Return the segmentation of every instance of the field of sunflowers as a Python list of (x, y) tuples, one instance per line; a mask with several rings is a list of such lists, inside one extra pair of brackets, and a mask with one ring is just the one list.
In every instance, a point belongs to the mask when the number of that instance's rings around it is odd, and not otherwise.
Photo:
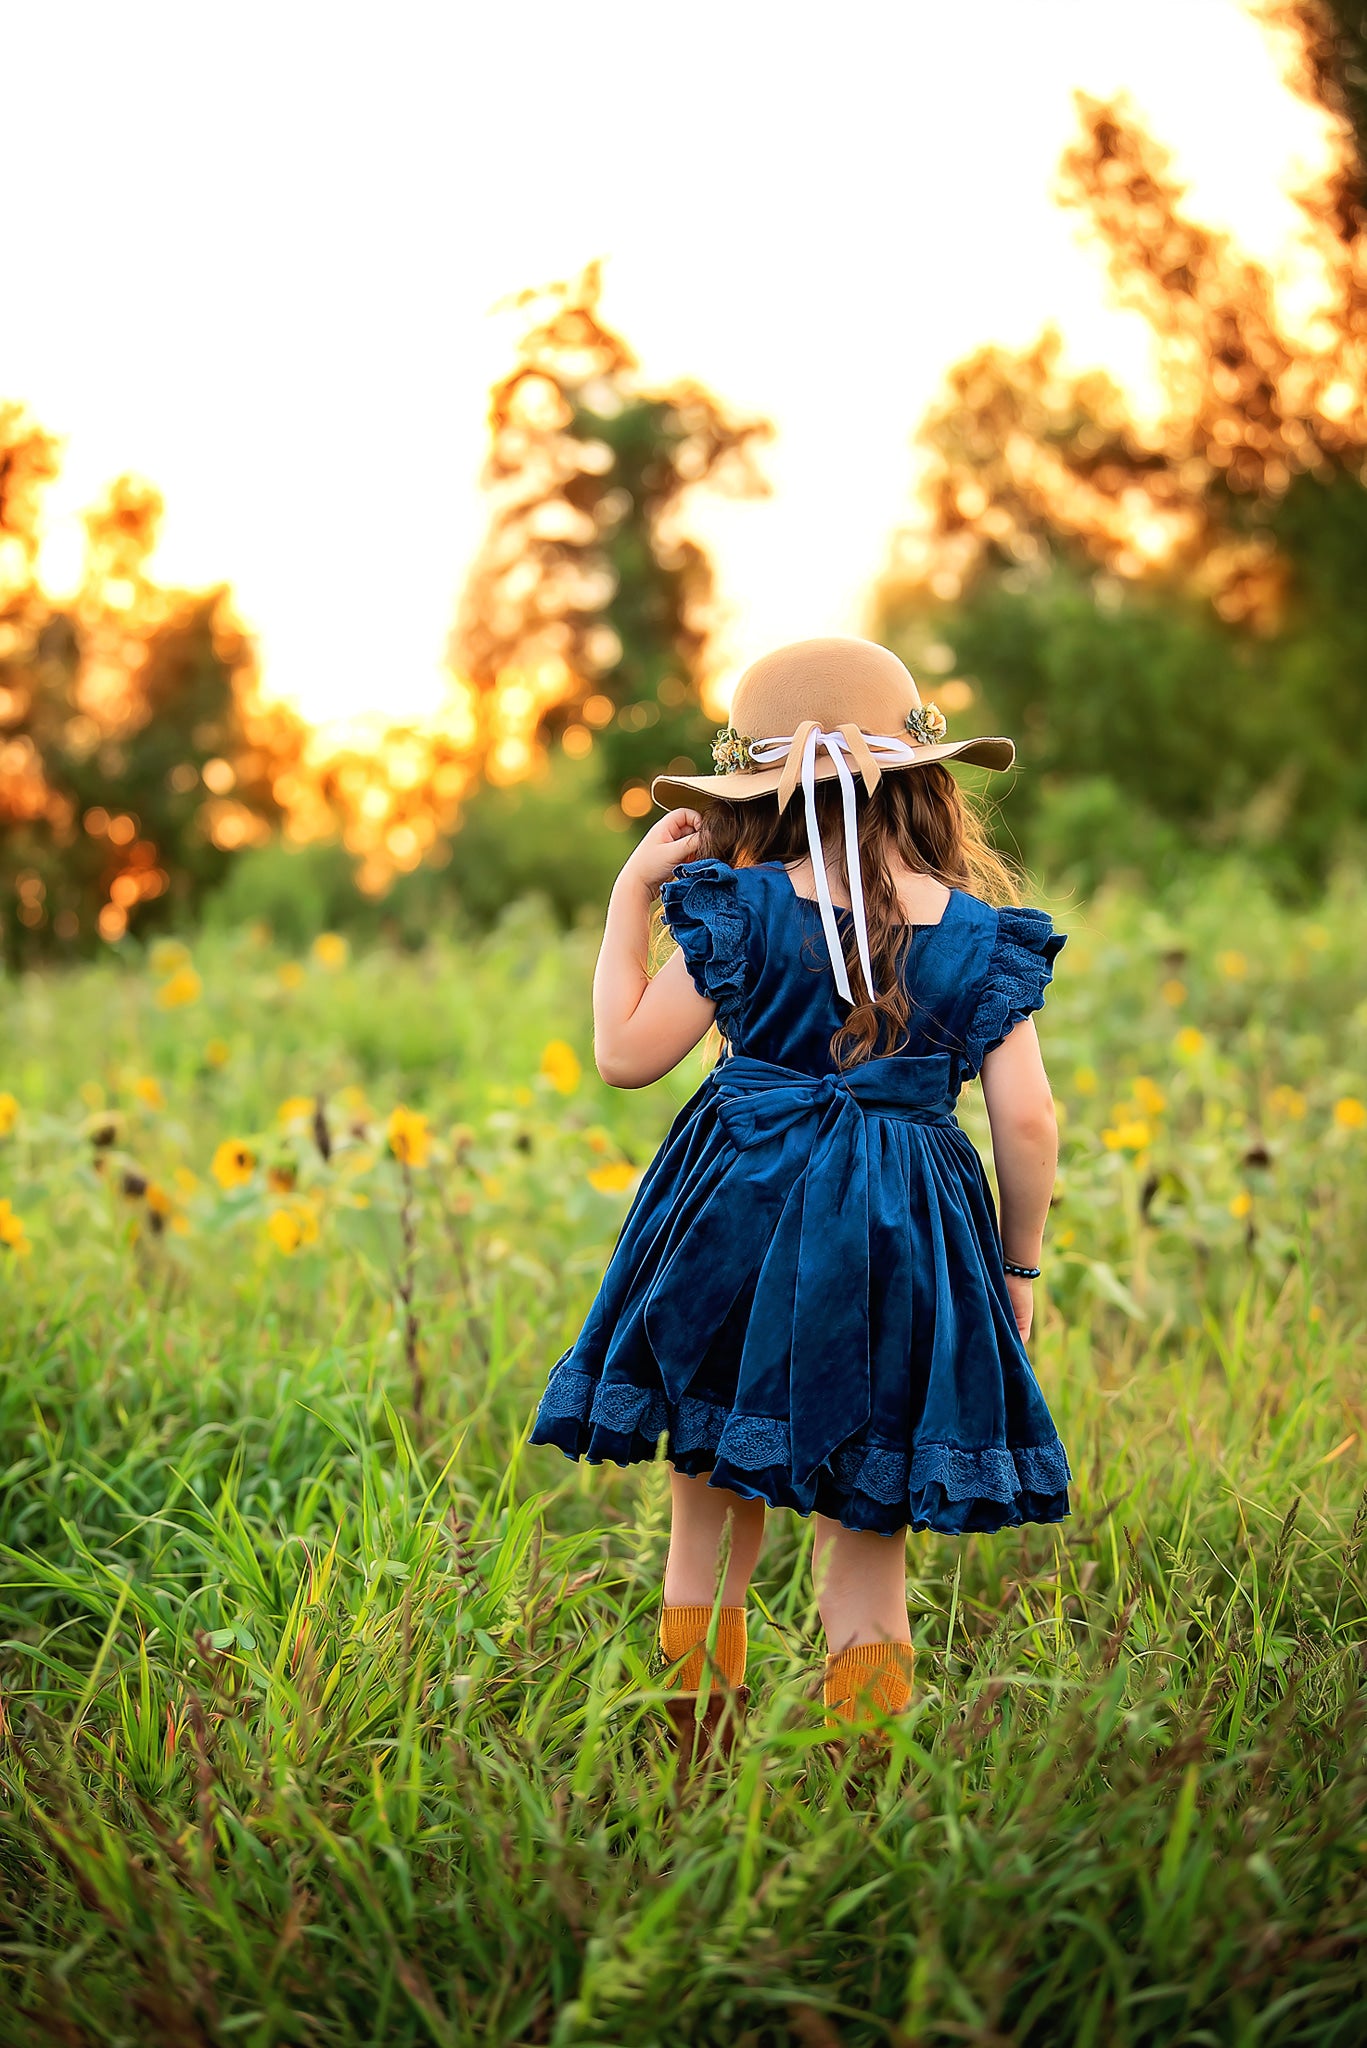
[(1040, 1025), (1064, 1139), (1032, 1353), (1075, 1469), (1074, 1517), (1059, 1528), (911, 1542), (918, 1700), (880, 1764), (823, 1747), (808, 1525), (774, 1516), (752, 1601), (752, 1716), (736, 1756), (705, 1785), (680, 1782), (658, 1734), (653, 1631), (668, 1515), (665, 1468), (585, 1470), (524, 1441), (543, 1378), (578, 1324), (638, 1178), (709, 1051), (648, 1092), (615, 1094), (593, 1073), (587, 1004), (595, 934), (558, 932), (533, 903), (485, 937), (354, 956), (335, 933), (292, 958), (263, 929), (109, 953), (95, 966), (0, 987), (0, 2043), (363, 2043), (842, 2044), (1342, 2044), (1367, 2038), (1367, 1528), (1363, 1252), (1367, 1239), (1367, 886), (1348, 874), (1310, 912), (1286, 908), (1237, 871), (1162, 902), (1120, 889), (1054, 911), (1069, 937)]

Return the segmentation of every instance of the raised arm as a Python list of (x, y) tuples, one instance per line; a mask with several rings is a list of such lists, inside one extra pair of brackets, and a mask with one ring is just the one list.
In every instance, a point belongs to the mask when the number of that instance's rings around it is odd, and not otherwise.
[(595, 1061), (602, 1079), (619, 1088), (645, 1087), (671, 1070), (702, 1038), (715, 1019), (715, 1004), (698, 994), (681, 953), (674, 954), (653, 978), (648, 972), (651, 914), (655, 899), (676, 866), (695, 858), (700, 820), (695, 812), (675, 809), (656, 824), (626, 862), (612, 891), (593, 984)]
[[(1040, 1264), (1043, 1230), (1054, 1186), (1058, 1152), (1057, 1119), (1033, 1021), (1027, 1017), (983, 1061), (981, 1079), (989, 1118), (999, 1194), (1001, 1231), (1006, 1260), (1026, 1267)], [(1022, 1339), (1029, 1336), (1033, 1310), (1033, 1283), (1008, 1274), (1007, 1283)]]

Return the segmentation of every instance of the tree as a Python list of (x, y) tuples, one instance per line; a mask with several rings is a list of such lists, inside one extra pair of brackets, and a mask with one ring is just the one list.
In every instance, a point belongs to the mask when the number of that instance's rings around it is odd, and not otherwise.
[[(1262, 10), (1284, 53), (1289, 84), (1324, 108), (1335, 142), (1330, 174), (1299, 200), (1324, 279), (1324, 304), (1309, 333), (1288, 331), (1269, 277), (1227, 240), (1189, 218), (1166, 156), (1120, 104), (1080, 99), (1084, 135), (1062, 162), (1062, 198), (1088, 215), (1119, 301), (1147, 319), (1166, 401), (1160, 419), (1140, 424), (1104, 374), (1065, 375), (1056, 334), (1018, 355), (987, 348), (956, 368), (926, 425), (928, 532), (906, 536), (884, 594), (885, 624), (914, 654), (943, 646), (976, 676), (992, 711), (1017, 722), (1035, 775), (1019, 822), (1029, 843), (1033, 807), (1079, 820), (1079, 842), (1095, 848), (1103, 782), (1112, 792), (1111, 814), (1149, 818), (1158, 850), (1181, 838), (1257, 843), (1288, 878), (1316, 876), (1367, 805), (1367, 776), (1342, 737), (1367, 715), (1367, 643), (1359, 595), (1367, 568), (1367, 216), (1362, 139), (1364, 38), (1358, 10), (1295, 0)], [(1081, 806), (1067, 785), (1080, 777), (1097, 784)]]
[(492, 391), (486, 483), (494, 499), (490, 527), (463, 594), (452, 644), (452, 666), (472, 689), (479, 750), (490, 778), (506, 781), (525, 773), (541, 746), (556, 741), (575, 759), (597, 753), (603, 787), (633, 817), (649, 808), (646, 776), (667, 763), (678, 773), (707, 765), (712, 726), (698, 705), (703, 661), (715, 610), (713, 572), (705, 554), (683, 531), (687, 495), (699, 485), (749, 496), (764, 491), (754, 455), (771, 430), (765, 422), (736, 418), (697, 383), (655, 392), (641, 385), (630, 349), (599, 317), (600, 271), (592, 264), (579, 280), (518, 301), (533, 312), (513, 369)]
[(279, 815), (273, 784), (302, 747), (302, 728), (289, 712), (260, 704), (252, 651), (223, 589), (189, 592), (164, 589), (147, 572), (162, 507), (155, 490), (133, 478), (120, 478), (88, 517), (83, 585), (69, 604), (53, 603), (36, 577), (42, 488), (57, 472), (55, 443), (18, 406), (0, 406), (0, 928), (10, 964), (164, 925), (196, 907), (238, 849), (265, 839)]

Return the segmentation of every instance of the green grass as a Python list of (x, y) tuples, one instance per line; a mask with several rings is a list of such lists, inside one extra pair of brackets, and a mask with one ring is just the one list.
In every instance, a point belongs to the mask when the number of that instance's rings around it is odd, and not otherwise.
[[(1190, 904), (1116, 895), (1060, 919), (1075, 933), (1040, 1028), (1067, 1124), (1035, 1360), (1077, 1472), (1074, 1519), (1060, 1527), (910, 1544), (918, 1697), (882, 1765), (837, 1764), (823, 1748), (807, 1525), (773, 1517), (752, 1601), (752, 1719), (734, 1761), (705, 1786), (678, 1782), (659, 1735), (652, 1643), (668, 1517), (664, 1468), (582, 1469), (523, 1441), (538, 1390), (587, 1303), (639, 1168), (702, 1064), (637, 1097), (602, 1089), (587, 1062), (588, 938), (558, 936), (529, 908), (484, 943), (295, 968), (254, 935), (204, 941), (196, 1001), (161, 1007), (175, 962), (129, 959), (5, 988), (0, 1185), (32, 1249), (1, 1253), (0, 2040), (28, 2044), (445, 2043), (759, 2044), (1356, 2044), (1367, 2036), (1362, 1248), (1367, 1239), (1367, 997), (1361, 960), (1365, 892), (1350, 879), (1309, 919), (1280, 910), (1235, 876)], [(430, 1156), (407, 1174), (385, 1149), (386, 1118), (400, 1102), (430, 1118)], [(220, 1188), (210, 1162), (229, 1138), (255, 1157), (241, 1185)], [(586, 1069), (553, 1082), (539, 1071), (548, 1040), (568, 1040)], [(278, 1118), (287, 1098), (321, 1099), (331, 1158), (320, 1156), (310, 1107)]]

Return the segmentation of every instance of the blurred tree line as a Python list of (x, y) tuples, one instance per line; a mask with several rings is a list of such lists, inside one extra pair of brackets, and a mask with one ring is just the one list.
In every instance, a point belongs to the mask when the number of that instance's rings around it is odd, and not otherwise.
[(904, 535), (882, 594), (882, 629), (921, 672), (948, 674), (947, 709), (974, 696), (976, 723), (1018, 735), (1024, 768), (1009, 811), (1013, 835), (1032, 864), (1092, 884), (1107, 867), (1130, 862), (1157, 874), (1178, 851), (1246, 847), (1288, 889), (1312, 886), (1367, 813), (1367, 760), (1357, 739), (1367, 725), (1367, 40), (1361, 5), (1278, 0), (1260, 10), (1283, 52), (1288, 84), (1323, 110), (1333, 135), (1331, 172), (1297, 200), (1324, 285), (1313, 319), (1290, 328), (1266, 272), (1188, 216), (1165, 153), (1120, 105), (1080, 99), (1084, 135), (1062, 163), (1062, 197), (1087, 215), (1119, 301), (1148, 321), (1166, 403), (1157, 421), (1138, 422), (1105, 374), (1067, 375), (1055, 333), (1019, 355), (988, 347), (958, 366), (924, 427), (930, 528)]
[(192, 593), (163, 588), (147, 572), (162, 507), (155, 491), (131, 478), (119, 479), (87, 517), (85, 567), (80, 587), (70, 601), (54, 601), (40, 586), (36, 571), (42, 492), (57, 474), (57, 445), (19, 406), (0, 404), (0, 943), (10, 966), (48, 951), (117, 940), (134, 924), (148, 932), (192, 916), (223, 878), (236, 852), (267, 839), (281, 818), (271, 778), (300, 751), (304, 729), (286, 712), (264, 707), (257, 698), (252, 654), (223, 589)]
[(449, 653), (453, 695), (442, 717), (420, 729), (393, 726), (284, 783), (294, 819), (313, 843), (291, 854), (265, 853), (242, 862), (219, 909), (228, 917), (261, 916), (278, 930), (305, 933), (317, 917), (418, 938), (457, 903), (466, 918), (485, 923), (514, 898), (538, 890), (564, 919), (602, 902), (626, 852), (623, 840), (650, 816), (649, 778), (670, 765), (677, 773), (707, 766), (718, 720), (702, 708), (718, 614), (713, 564), (685, 530), (689, 496), (696, 489), (751, 497), (765, 492), (756, 453), (772, 431), (766, 422), (738, 416), (695, 381), (657, 389), (643, 382), (628, 343), (602, 319), (600, 266), (591, 264), (577, 279), (521, 295), (513, 306), (526, 317), (510, 370), (491, 391), (485, 483), (491, 520), (460, 597)]
[(15, 405), (0, 409), (0, 922), (10, 963), (185, 920), (214, 892), (216, 917), (260, 917), (288, 936), (336, 923), (418, 937), (455, 909), (479, 923), (534, 888), (566, 919), (603, 897), (624, 855), (623, 839), (650, 813), (649, 775), (706, 765), (715, 722), (700, 707), (717, 607), (711, 562), (684, 529), (688, 495), (696, 487), (753, 495), (765, 488), (754, 457), (768, 424), (735, 416), (697, 383), (647, 387), (627, 343), (601, 320), (599, 268), (516, 302), (528, 317), (511, 371), (491, 393), (488, 535), (468, 577), (451, 642), (451, 700), (432, 720), (376, 726), (343, 744), (311, 734), (289, 711), (261, 702), (249, 643), (233, 619), (226, 591), (168, 592), (147, 574), (162, 505), (151, 488), (125, 477), (89, 517), (86, 579), (71, 604), (49, 600), (36, 578), (42, 488), (56, 474), (56, 444)]
[(451, 666), (473, 686), (490, 773), (496, 781), (524, 775), (539, 744), (557, 745), (571, 760), (594, 758), (603, 792), (629, 819), (649, 813), (649, 778), (667, 766), (682, 774), (708, 765), (716, 721), (703, 715), (698, 696), (717, 608), (712, 564), (684, 528), (688, 496), (696, 487), (754, 497), (765, 491), (755, 452), (772, 431), (766, 422), (736, 417), (700, 385), (689, 381), (658, 392), (642, 385), (633, 353), (600, 317), (601, 270), (595, 263), (574, 283), (521, 299), (531, 316), (513, 370), (492, 391), (486, 485), (494, 502), (491, 524), (464, 591), (452, 643)]
[[(535, 888), (566, 918), (603, 898), (630, 834), (650, 815), (649, 775), (704, 766), (715, 720), (703, 710), (717, 605), (711, 562), (686, 532), (692, 491), (763, 492), (757, 456), (770, 430), (691, 382), (656, 390), (601, 315), (599, 271), (525, 297), (515, 360), (490, 397), (489, 528), (455, 613), (450, 703), (425, 723), (381, 726), (340, 746), (262, 701), (250, 646), (223, 591), (169, 591), (149, 573), (161, 502), (147, 485), (121, 478), (87, 519), (86, 575), (72, 600), (53, 601), (36, 577), (42, 491), (56, 471), (55, 443), (16, 406), (0, 406), (0, 942), (10, 963), (198, 916), (263, 917), (285, 936), (341, 924), (417, 938), (455, 912), (480, 922)], [(1008, 834), (1034, 866), (1090, 884), (1118, 863), (1154, 871), (1196, 849), (1249, 848), (1288, 889), (1314, 886), (1367, 807), (1367, 765), (1353, 739), (1367, 712), (1367, 144), (1367, 52), (1360, 9), (1326, 0), (1264, 0), (1291, 87), (1322, 110), (1332, 137), (1332, 168), (1299, 202), (1323, 287), (1313, 318), (1291, 326), (1264, 271), (1189, 215), (1165, 154), (1121, 105), (1081, 100), (1083, 135), (1062, 164), (1062, 196), (1089, 220), (1118, 298), (1148, 321), (1165, 401), (1157, 420), (1138, 419), (1104, 373), (1069, 373), (1054, 333), (1019, 354), (988, 347), (957, 367), (923, 429), (928, 520), (902, 537), (881, 592), (881, 634), (900, 646), (950, 714), (1017, 734), (1026, 770), (1010, 800)]]

